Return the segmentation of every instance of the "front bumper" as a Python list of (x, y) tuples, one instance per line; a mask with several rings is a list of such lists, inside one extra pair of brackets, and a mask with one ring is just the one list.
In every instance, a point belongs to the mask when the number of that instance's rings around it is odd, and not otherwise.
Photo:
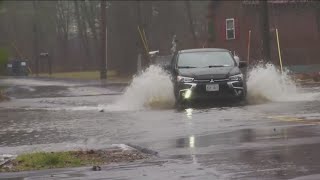
[[(219, 80), (221, 81), (207, 82), (202, 82), (182, 83), (178, 83), (176, 86), (176, 96), (181, 100), (197, 100), (218, 99), (237, 99), (242, 98), (246, 96), (246, 85), (244, 81), (239, 81)], [(219, 90), (217, 91), (207, 91), (205, 87), (209, 84), (218, 84), (219, 86)]]

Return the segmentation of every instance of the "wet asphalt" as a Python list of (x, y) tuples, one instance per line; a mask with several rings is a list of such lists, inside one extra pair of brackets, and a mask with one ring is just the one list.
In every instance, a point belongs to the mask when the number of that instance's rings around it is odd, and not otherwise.
[[(81, 81), (39, 79), (9, 78), (0, 80), (0, 85), (8, 87), (7, 92), (11, 98), (10, 102), (0, 102), (0, 154), (16, 154), (35, 151), (48, 151), (93, 148), (104, 148), (114, 144), (130, 144), (151, 150), (158, 153), (151, 159), (129, 163), (105, 165), (100, 172), (91, 171), (89, 167), (14, 173), (0, 173), (0, 179), (247, 179), (320, 179), (320, 113), (320, 97), (312, 99), (286, 102), (267, 102), (256, 104), (231, 104), (199, 106), (182, 109), (167, 108), (163, 109), (144, 109), (135, 111), (117, 110), (108, 110), (108, 105), (113, 104), (121, 95), (127, 84), (121, 84)], [(307, 93), (319, 93), (320, 85), (314, 84), (300, 87)]]

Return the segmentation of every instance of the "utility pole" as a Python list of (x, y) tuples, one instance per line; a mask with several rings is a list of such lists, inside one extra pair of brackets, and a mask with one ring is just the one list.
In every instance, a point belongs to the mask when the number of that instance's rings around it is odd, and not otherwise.
[(100, 2), (101, 8), (101, 25), (100, 29), (101, 35), (101, 53), (100, 70), (100, 79), (107, 79), (107, 74), (106, 51), (106, 44), (107, 40), (106, 33), (106, 0), (101, 0), (101, 4)]
[(262, 42), (262, 56), (265, 61), (269, 61), (271, 60), (270, 43), (270, 33), (269, 20), (268, 5), (268, 1), (266, 0), (262, 0), (261, 2), (260, 0), (261, 8), (260, 15), (261, 21), (260, 19), (261, 24)]
[(37, 9), (36, 5), (37, 1), (33, 1), (33, 8), (34, 12), (33, 21), (33, 43), (34, 53), (35, 67), (35, 71), (37, 77), (39, 74), (39, 66), (38, 49), (38, 38), (37, 21)]

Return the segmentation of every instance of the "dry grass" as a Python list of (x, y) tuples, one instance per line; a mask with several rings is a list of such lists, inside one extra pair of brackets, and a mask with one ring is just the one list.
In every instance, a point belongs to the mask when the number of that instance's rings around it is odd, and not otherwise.
[(4, 165), (0, 167), (0, 172), (12, 172), (25, 171), (46, 169), (61, 168), (77, 167), (84, 166), (95, 166), (109, 163), (114, 162), (130, 162), (136, 160), (147, 158), (148, 156), (140, 152), (136, 151), (129, 151), (118, 149), (113, 150), (99, 150), (77, 151), (55, 152), (38, 152), (19, 155), (16, 159), (10, 161)]
[(43, 169), (57, 168), (70, 167), (79, 167), (77, 166), (92, 164), (101, 163), (100, 159), (88, 156), (86, 157), (78, 157), (72, 152), (56, 152), (52, 153), (42, 152), (37, 152), (39, 153), (24, 154), (17, 157), (13, 162), (13, 170), (16, 171), (36, 170)]

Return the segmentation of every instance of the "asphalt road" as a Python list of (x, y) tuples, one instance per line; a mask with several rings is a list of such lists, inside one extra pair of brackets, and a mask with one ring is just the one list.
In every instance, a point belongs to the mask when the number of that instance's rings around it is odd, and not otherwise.
[(101, 84), (97, 82), (80, 82), (31, 79), (1, 79), (0, 84), (9, 87), (8, 93), (13, 99), (9, 102), (0, 102), (0, 154), (17, 154), (34, 151), (44, 150), (48, 151), (57, 150), (67, 150), (81, 148), (103, 148), (115, 144), (131, 144), (158, 152), (157, 156), (148, 160), (130, 163), (105, 165), (100, 172), (91, 171), (89, 167), (43, 171), (15, 173), (0, 173), (0, 179), (152, 179), (309, 179), (320, 179), (320, 108), (320, 86), (315, 84), (300, 87), (304, 92), (297, 99), (292, 98), (287, 101), (267, 102), (256, 104), (247, 103), (235, 105), (229, 104), (204, 106), (178, 110), (171, 107), (163, 108), (150, 108), (131, 110), (111, 107), (120, 97), (125, 88), (124, 84)]

